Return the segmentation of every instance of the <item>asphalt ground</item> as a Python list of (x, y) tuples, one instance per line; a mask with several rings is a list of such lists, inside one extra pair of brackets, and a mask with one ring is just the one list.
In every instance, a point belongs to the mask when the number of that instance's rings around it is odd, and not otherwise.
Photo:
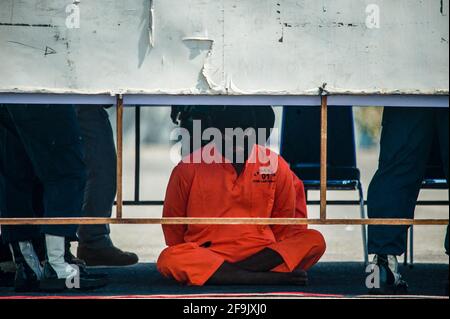
[[(192, 287), (181, 285), (171, 280), (163, 278), (157, 271), (154, 263), (141, 263), (134, 266), (119, 268), (91, 268), (92, 273), (107, 273), (109, 277), (109, 285), (101, 289), (88, 292), (79, 291), (75, 289), (62, 294), (41, 294), (37, 293), (15, 294), (12, 288), (0, 288), (0, 297), (35, 296), (43, 296), (52, 297), (61, 296), (72, 297), (131, 296), (154, 297), (158, 296), (173, 297), (183, 295), (187, 297), (196, 295), (249, 294), (262, 294), (267, 293), (291, 296), (287, 293), (296, 294), (297, 297), (354, 298), (367, 295), (365, 267), (363, 263), (349, 262), (340, 262), (336, 263), (324, 262), (316, 265), (309, 272), (309, 283), (307, 287), (289, 286), (216, 286)], [(445, 285), (448, 289), (448, 279), (449, 271), (448, 264), (416, 264), (413, 268), (401, 266), (401, 271), (410, 286), (406, 297), (420, 297), (428, 298), (449, 295), (445, 291)]]

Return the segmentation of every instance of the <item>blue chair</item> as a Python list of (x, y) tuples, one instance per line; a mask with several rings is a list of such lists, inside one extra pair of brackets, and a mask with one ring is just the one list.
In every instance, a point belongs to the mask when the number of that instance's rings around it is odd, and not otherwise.
[[(434, 137), (432, 147), (426, 170), (422, 184), (422, 189), (437, 190), (444, 190), (449, 189), (448, 183), (446, 178), (442, 161), (440, 147), (439, 142), (437, 136)], [(413, 266), (414, 262), (414, 228), (412, 225), (409, 230), (409, 253), (407, 248), (404, 257), (404, 265), (406, 266), (408, 263), (408, 253), (410, 258), (410, 266)], [(436, 205), (431, 201), (425, 201), (417, 203), (420, 205), (429, 204)]]
[[(290, 165), (293, 172), (304, 182), (306, 194), (309, 190), (320, 190), (320, 107), (289, 106), (283, 108), (283, 115), (280, 153)], [(328, 145), (327, 184), (329, 190), (348, 191), (358, 191), (361, 218), (366, 218), (365, 205), (359, 169), (357, 168), (353, 113), (352, 107), (330, 106), (328, 110)], [(368, 264), (367, 243), (367, 227), (363, 225), (362, 230), (364, 261)], [(349, 204), (345, 201), (336, 201), (332, 203), (338, 205)]]

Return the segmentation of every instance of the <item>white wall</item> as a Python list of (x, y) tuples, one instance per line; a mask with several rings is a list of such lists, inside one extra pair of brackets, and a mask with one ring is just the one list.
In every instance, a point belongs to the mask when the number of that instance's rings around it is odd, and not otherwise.
[[(80, 28), (70, 29), (66, 27), (66, 7), (72, 0), (0, 0), (0, 92), (115, 93), (234, 94), (316, 94), (324, 82), (331, 93), (395, 93), (448, 94), (449, 40), (448, 0), (208, 0), (79, 0)], [(377, 4), (380, 10), (380, 28), (368, 28), (366, 8), (370, 4)]]

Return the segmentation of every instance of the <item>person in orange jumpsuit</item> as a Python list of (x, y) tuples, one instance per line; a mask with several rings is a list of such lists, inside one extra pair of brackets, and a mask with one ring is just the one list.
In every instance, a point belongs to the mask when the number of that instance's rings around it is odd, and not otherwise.
[[(300, 225), (164, 225), (163, 230), (167, 246), (158, 258), (157, 267), (162, 275), (188, 285), (201, 286), (206, 284), (217, 285), (253, 285), (257, 284), (266, 285), (286, 284), (303, 285), (307, 283), (307, 270), (317, 263), (325, 251), (325, 240), (319, 232)], [(212, 163), (201, 160), (199, 164), (185, 159), (173, 170), (167, 189), (163, 213), (163, 217), (232, 218), (242, 217), (249, 218), (307, 218), (305, 193), (303, 184), (293, 173), (286, 162), (278, 155), (258, 144), (254, 144), (252, 148), (232, 146), (235, 155), (242, 150), (245, 154), (246, 163), (236, 163), (225, 158), (222, 154), (227, 154), (223, 146), (221, 152), (215, 144), (209, 149), (217, 161)], [(216, 126), (223, 133), (225, 128), (261, 128), (261, 118), (273, 117), (272, 107), (261, 108), (243, 107), (227, 107), (216, 115)], [(274, 156), (277, 160), (277, 169), (267, 175), (267, 165), (260, 160), (262, 154)], [(190, 155), (190, 159), (195, 158), (195, 153), (204, 151), (206, 146)]]

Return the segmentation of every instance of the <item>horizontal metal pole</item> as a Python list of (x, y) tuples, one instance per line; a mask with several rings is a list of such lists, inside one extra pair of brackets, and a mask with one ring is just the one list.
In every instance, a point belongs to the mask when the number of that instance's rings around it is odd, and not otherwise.
[(314, 219), (280, 218), (124, 218), (120, 219), (114, 218), (4, 218), (0, 220), (0, 225), (56, 225), (79, 224), (87, 225), (106, 224), (153, 224), (176, 225), (200, 225), (204, 224), (209, 225), (309, 225), (402, 225), (449, 225), (449, 219), (418, 219), (414, 220), (410, 219), (330, 219), (326, 220)]
[[(259, 105), (290, 106), (321, 106), (321, 98), (317, 96), (272, 95), (247, 95), (231, 96), (191, 95), (187, 96), (179, 95), (124, 95), (124, 102), (125, 105), (190, 105), (250, 105), (255, 106)], [(375, 106), (398, 107), (449, 107), (449, 95), (443, 95), (435, 96), (433, 95), (329, 95), (328, 106)]]
[(329, 105), (338, 106), (346, 106), (350, 105), (355, 106), (374, 106), (397, 107), (443, 107), (441, 108), (449, 107), (449, 95), (437, 96), (411, 95), (350, 95), (352, 96), (344, 95), (329, 95)]
[[(360, 205), (360, 202), (356, 200), (329, 200), (328, 202), (327, 200), (327, 205), (332, 206), (356, 206)], [(449, 205), (449, 201), (443, 201), (437, 200), (435, 201), (432, 200), (428, 201), (419, 201), (415, 204), (418, 206), (447, 206)], [(320, 205), (320, 201), (312, 201), (312, 200), (307, 202), (307, 205), (315, 206)], [(368, 206), (367, 205), (367, 201), (364, 201), (364, 205)]]
[[(152, 201), (140, 200), (138, 201), (124, 201), (123, 204), (125, 206), (163, 206), (165, 201)], [(329, 200), (326, 205), (335, 206), (359, 206), (360, 202), (357, 200)], [(438, 200), (430, 200), (428, 201), (419, 201), (415, 204), (418, 206), (448, 206), (450, 201)], [(307, 205), (315, 206), (320, 205), (320, 201), (309, 200), (311, 201), (307, 201)], [(367, 201), (364, 201), (364, 205), (367, 205)]]
[(302, 106), (312, 106), (321, 104), (321, 100), (320, 96), (316, 95), (295, 96), (291, 95), (217, 95), (132, 95), (124, 95), (124, 101), (125, 105), (159, 106), (164, 105), (240, 105), (261, 106), (265, 105), (286, 106), (291, 105)]
[[(301, 95), (228, 95), (155, 95), (123, 94), (124, 105), (161, 106), (168, 105), (247, 105), (302, 106), (321, 105), (321, 100), (319, 96)], [(449, 107), (449, 95), (378, 95), (373, 94), (369, 95), (329, 95), (329, 106), (375, 106), (398, 107)], [(28, 93), (0, 93), (0, 104), (86, 104), (109, 105), (115, 104), (115, 97), (107, 94), (50, 94)]]
[(116, 97), (111, 95), (103, 94), (94, 95), (80, 94), (38, 94), (28, 93), (30, 94), (22, 93), (0, 93), (0, 103), (3, 104), (71, 104), (84, 105), (88, 104), (95, 105), (116, 105)]
[[(162, 206), (164, 205), (164, 201), (152, 201), (141, 200), (137, 201), (123, 201), (123, 205), (126, 206)], [(116, 204), (115, 202), (114, 204)]]

